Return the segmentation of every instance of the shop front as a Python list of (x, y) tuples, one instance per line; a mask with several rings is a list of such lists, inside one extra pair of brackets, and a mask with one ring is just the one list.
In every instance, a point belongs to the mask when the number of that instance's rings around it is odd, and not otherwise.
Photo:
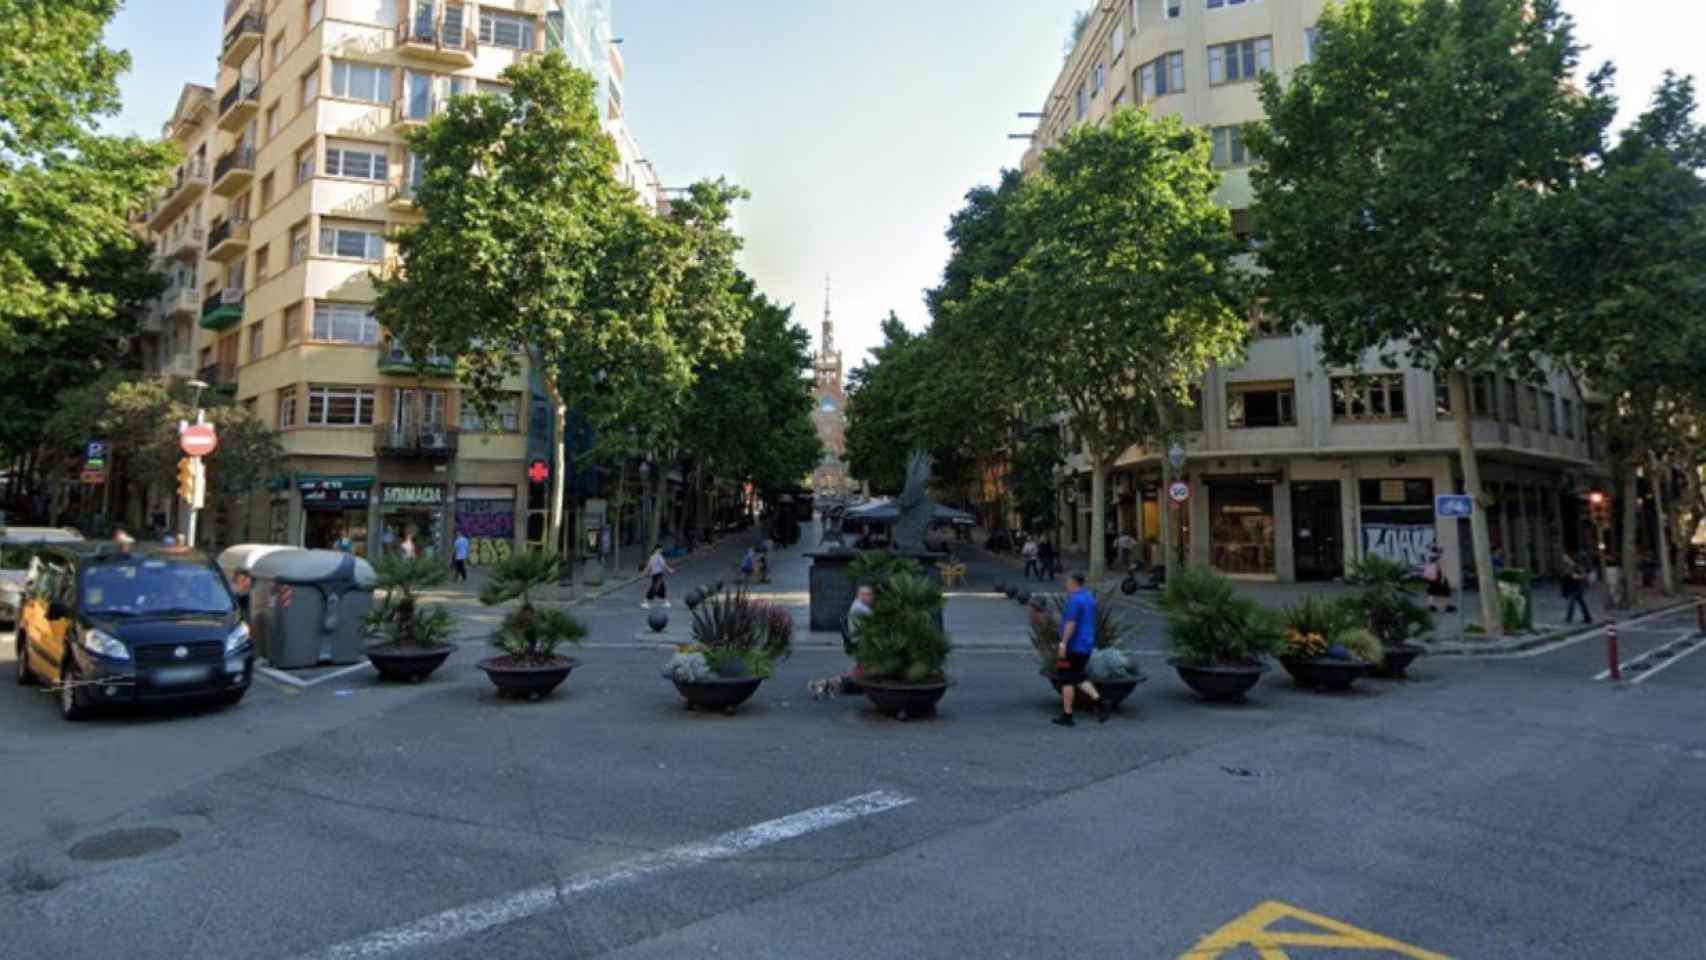
[(1280, 479), (1278, 474), (1207, 477), (1210, 557), (1213, 568), (1225, 574), (1269, 577), (1276, 575), (1275, 526), (1274, 493)]
[(381, 506), (381, 548), (386, 555), (397, 551), (406, 538), (412, 536), (418, 556), (445, 556), (444, 515), (446, 488), (442, 484), (387, 483), (382, 487)]
[(373, 476), (304, 475), (298, 475), (297, 483), (303, 509), (302, 546), (312, 549), (334, 549), (341, 538), (348, 538), (357, 554), (365, 554), (368, 537), (370, 495), (374, 482)]
[(469, 539), (469, 562), (471, 566), (484, 566), (499, 562), (509, 557), (514, 550), (516, 530), (516, 491), (514, 486), (460, 485), (456, 491), (455, 516), (455, 532)]
[(1362, 556), (1378, 556), (1414, 568), (1422, 567), (1438, 544), (1438, 530), (1435, 517), (1434, 482), (1429, 478), (1389, 478), (1385, 479), (1361, 479), (1359, 491)]

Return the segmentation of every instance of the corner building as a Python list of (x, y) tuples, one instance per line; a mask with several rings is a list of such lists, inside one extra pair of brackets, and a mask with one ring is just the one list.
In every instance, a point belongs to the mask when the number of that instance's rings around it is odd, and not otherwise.
[[(1417, 368), (1386, 369), (1372, 353), (1357, 370), (1324, 366), (1316, 331), (1293, 335), (1276, 330), (1257, 312), (1245, 363), (1209, 371), (1200, 387), (1184, 472), (1192, 497), (1174, 515), (1181, 559), (1235, 576), (1286, 581), (1335, 578), (1366, 553), (1419, 565), (1434, 545), (1444, 550), (1447, 571), (1470, 563), (1468, 522), (1435, 518), (1434, 496), (1462, 491), (1462, 476), (1444, 382)], [(1078, 124), (1099, 122), (1119, 107), (1137, 106), (1208, 128), (1224, 180), (1217, 199), (1231, 211), (1234, 229), (1252, 243), (1250, 168), (1260, 160), (1243, 147), (1237, 125), (1262, 118), (1255, 78), (1270, 70), (1287, 75), (1310, 60), (1322, 0), (1120, 0), (1096, 6), (1051, 91), (1022, 166), (1034, 171), (1044, 151)], [(1471, 400), (1474, 438), (1491, 507), (1491, 538), (1511, 566), (1553, 573), (1563, 552), (1593, 547), (1596, 539), (1584, 498), (1604, 474), (1586, 399), (1560, 374), (1527, 383), (1489, 374), (1474, 377)], [(1159, 548), (1162, 451), (1133, 448), (1120, 457), (1110, 479), (1109, 538), (1128, 531), (1138, 538), (1150, 563), (1164, 562)], [(1068, 549), (1087, 550), (1093, 535), (1087, 462), (1076, 454), (1064, 470), (1059, 539)]]
[(526, 468), (530, 450), (548, 446), (529, 375), (513, 377), (496, 417), (483, 421), (466, 402), (448, 357), (407, 357), (374, 320), (371, 274), (397, 268), (388, 232), (419, 217), (411, 198), (420, 173), (403, 135), (440, 112), (459, 93), (503, 92), (500, 73), (518, 59), (558, 48), (595, 77), (606, 129), (620, 149), (619, 176), (655, 207), (658, 182), (626, 127), (621, 106), (623, 67), (610, 31), (610, 0), (234, 0), (226, 5), (214, 88), (188, 85), (167, 130), (190, 154), (171, 188), (142, 217), (174, 282), (148, 319), (150, 368), (166, 376), (197, 376), (240, 401), (278, 431), (289, 458), (289, 472), (242, 503), (250, 539), (323, 547), (346, 534), (362, 553), (375, 554), (412, 531), (422, 548), (444, 550), (458, 529), (471, 536), (475, 564), (502, 556), (521, 544), (532, 512)]

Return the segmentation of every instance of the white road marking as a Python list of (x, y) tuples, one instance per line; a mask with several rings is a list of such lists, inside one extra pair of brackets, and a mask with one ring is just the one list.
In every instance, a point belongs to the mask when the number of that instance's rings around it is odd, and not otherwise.
[(630, 884), (673, 870), (726, 859), (770, 845), (908, 805), (914, 798), (890, 791), (877, 791), (793, 814), (565, 878), (560, 884), (545, 884), (459, 907), (300, 956), (295, 960), (366, 960), (452, 941), (556, 909), (572, 896)]
[(1595, 629), (1558, 641), (1543, 644), (1532, 649), (1508, 653), (1476, 655), (1476, 659), (1494, 660), (1531, 658), (1546, 655), (1575, 645), (1591, 639), (1603, 637), (1606, 628), (1615, 624), (1622, 631), (1655, 619), (1682, 614), (1702, 604), (1693, 603), (1658, 611), (1622, 621), (1606, 621)]
[[(1632, 665), (1651, 659), (1654, 653), (1670, 649), (1681, 641), (1695, 635), (1695, 631), (1691, 629), (1679, 633), (1670, 640), (1661, 643), (1639, 654), (1619, 663), (1620, 672), (1633, 682), (1640, 682), (1635, 678), (1647, 671), (1635, 671), (1630, 669)], [(1605, 681), (1612, 676), (1609, 668), (1599, 672), (1593, 679), (1597, 682)]]
[(1631, 684), (1638, 684), (1642, 683), (1688, 656), (1701, 650), (1706, 647), (1706, 642), (1702, 642), (1676, 653), (1658, 665), (1640, 673), (1631, 680)]
[(305, 680), (274, 668), (257, 663), (254, 668), (255, 674), (292, 688), (303, 690), (368, 668), (369, 663), (364, 662), (344, 667), (318, 676), (311, 680)]

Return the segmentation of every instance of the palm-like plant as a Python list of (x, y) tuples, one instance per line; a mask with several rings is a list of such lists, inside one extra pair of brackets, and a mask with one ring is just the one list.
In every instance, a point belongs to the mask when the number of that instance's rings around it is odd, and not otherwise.
[(1159, 604), (1167, 619), (1171, 652), (1179, 662), (1194, 666), (1247, 665), (1260, 661), (1261, 657), (1278, 649), (1283, 640), (1284, 628), (1278, 617), (1262, 608), (1254, 601), (1237, 593), (1231, 581), (1214, 571), (1198, 568), (1187, 568), (1170, 577)]
[(859, 552), (848, 564), (848, 575), (854, 584), (870, 584), (879, 588), (893, 576), (901, 574), (923, 575), (923, 568), (916, 560), (886, 551), (872, 550)]
[(1431, 630), (1433, 619), (1431, 612), (1415, 600), (1414, 579), (1408, 566), (1371, 554), (1354, 564), (1347, 573), (1346, 581), (1361, 588), (1354, 602), (1359, 617), (1384, 646), (1400, 647), (1410, 640)]
[(562, 565), (561, 555), (534, 550), (515, 553), (492, 567), (490, 579), (480, 598), (482, 605), (495, 606), (517, 599), (521, 600), (520, 606), (506, 615), (490, 642), (521, 665), (534, 666), (550, 665), (562, 661), (556, 652), (561, 645), (577, 643), (588, 634), (586, 627), (568, 612), (559, 610), (537, 610), (532, 603), (533, 591), (557, 581)]
[(871, 614), (860, 620), (855, 633), (855, 657), (867, 679), (916, 684), (938, 682), (944, 679), (944, 667), (952, 645), (935, 619), (944, 602), (941, 588), (927, 576), (909, 573), (899, 573), (882, 582), (879, 588), (879, 598)]
[(385, 592), (382, 601), (368, 612), (363, 624), (367, 636), (380, 639), (383, 646), (435, 649), (447, 645), (455, 624), (454, 617), (445, 605), (436, 605), (423, 609), (418, 600), (418, 592), (443, 584), (449, 577), (449, 569), (430, 557), (388, 556), (375, 563), (376, 587)]

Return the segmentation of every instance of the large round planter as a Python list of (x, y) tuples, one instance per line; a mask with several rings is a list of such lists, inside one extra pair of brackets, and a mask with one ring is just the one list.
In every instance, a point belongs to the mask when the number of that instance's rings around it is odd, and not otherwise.
[(364, 652), (382, 680), (413, 683), (423, 681), (446, 661), (448, 657), (458, 649), (457, 645), (452, 644), (441, 647), (431, 648), (391, 645), (373, 646)]
[[(1132, 694), (1137, 686), (1147, 681), (1147, 676), (1140, 674), (1132, 678), (1121, 680), (1091, 680), (1103, 700), (1107, 702), (1110, 710), (1117, 709), (1123, 701)], [(1046, 667), (1039, 669), (1039, 673), (1050, 682), (1057, 694), (1061, 691), (1062, 683), (1055, 670)], [(1082, 707), (1086, 698), (1080, 698), (1077, 705)]]
[(557, 663), (536, 666), (515, 664), (506, 655), (481, 661), (478, 665), (488, 676), (497, 689), (498, 696), (537, 701), (550, 693), (565, 681), (572, 670), (581, 663), (576, 658), (559, 658)]
[(1226, 665), (1204, 666), (1185, 663), (1171, 658), (1168, 662), (1176, 669), (1182, 681), (1204, 700), (1216, 702), (1240, 702), (1270, 667), (1265, 663), (1255, 663), (1244, 665)]
[(1348, 691), (1356, 679), (1370, 671), (1374, 665), (1366, 661), (1348, 659), (1281, 657), (1281, 663), (1299, 686), (1322, 692), (1339, 692)]
[(698, 681), (682, 681), (666, 673), (686, 702), (686, 708), (710, 711), (720, 711), (733, 716), (739, 705), (751, 698), (763, 681), (761, 677), (716, 678)]
[(879, 713), (896, 717), (902, 720), (935, 716), (936, 707), (953, 681), (947, 680), (934, 683), (914, 684), (861, 680), (860, 685), (863, 692)]
[(1407, 671), (1414, 661), (1425, 652), (1421, 646), (1413, 644), (1404, 644), (1400, 646), (1384, 646), (1384, 656), (1380, 664), (1376, 665), (1372, 672), (1374, 676), (1390, 679), (1402, 679), (1407, 677)]

